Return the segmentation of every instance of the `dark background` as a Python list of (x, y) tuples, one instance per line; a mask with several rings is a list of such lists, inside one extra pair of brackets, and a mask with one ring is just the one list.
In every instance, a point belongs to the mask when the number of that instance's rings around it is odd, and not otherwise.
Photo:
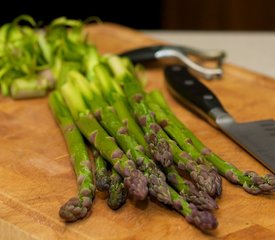
[(166, 29), (189, 30), (275, 30), (275, 0), (163, 0), (155, 1), (157, 0), (102, 1), (89, 1), (79, 0), (71, 1), (33, 0), (5, 0), (5, 3), (1, 3), (0, 24), (10, 21), (21, 14), (29, 14), (37, 21), (41, 21), (45, 24), (49, 23), (52, 19), (62, 16), (84, 20), (91, 16), (97, 16), (104, 22), (113, 22), (137, 29)]
[(56, 17), (65, 16), (69, 18), (73, 18), (85, 20), (87, 18), (91, 16), (97, 16), (104, 22), (109, 21), (125, 25), (133, 28), (142, 29), (161, 29), (161, 10), (162, 1), (151, 0), (143, 1), (145, 0), (131, 1), (108, 1), (100, 0), (96, 1), (88, 0), (70, 0), (66, 1), (38, 0), (5, 0), (5, 5), (1, 6), (0, 19), (1, 24), (10, 21), (21, 14), (29, 14), (37, 21), (41, 21), (46, 24)]

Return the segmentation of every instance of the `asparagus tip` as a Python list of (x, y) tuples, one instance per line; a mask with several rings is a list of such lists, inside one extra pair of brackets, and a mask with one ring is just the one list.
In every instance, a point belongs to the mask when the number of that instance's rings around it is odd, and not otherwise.
[(243, 185), (243, 187), (248, 193), (256, 195), (262, 193), (267, 194), (271, 193), (275, 191), (275, 175), (273, 174), (267, 174), (264, 176), (259, 176), (256, 172), (250, 171), (243, 173), (250, 178), (252, 182), (252, 185), (248, 185), (246, 181)]
[[(222, 179), (215, 169), (209, 169), (204, 165), (199, 165), (198, 167), (192, 166), (190, 174), (191, 178), (196, 182), (196, 186), (201, 190), (206, 192), (212, 197), (217, 197), (221, 195), (222, 191)], [(188, 165), (192, 165), (191, 163)]]
[(157, 199), (165, 204), (170, 204), (172, 203), (171, 196), (168, 186), (166, 182), (166, 179), (164, 175), (160, 170), (156, 169), (155, 173), (150, 175), (148, 179), (149, 185), (149, 191), (151, 195), (157, 198)]
[(166, 167), (170, 166), (173, 162), (173, 156), (171, 152), (170, 146), (166, 139), (162, 138), (158, 140), (156, 135), (155, 133), (151, 133), (147, 139), (148, 139), (149, 147), (149, 151), (153, 157), (153, 158), (156, 162), (160, 162), (162, 166)]
[(192, 210), (192, 212), (188, 215), (186, 216), (186, 220), (190, 223), (195, 225), (197, 227), (203, 231), (205, 231), (214, 230), (218, 225), (217, 219), (215, 217), (211, 212), (205, 210), (201, 211), (198, 210), (195, 205), (191, 203), (189, 205)]
[(85, 217), (88, 213), (92, 205), (92, 202), (90, 198), (88, 197), (84, 197), (81, 199), (78, 197), (74, 197), (70, 199), (60, 208), (59, 212), (59, 216), (63, 219), (68, 222), (74, 222)]
[(109, 181), (109, 177), (107, 172), (105, 169), (102, 171), (97, 171), (95, 174), (96, 182), (96, 186), (99, 191), (106, 191), (108, 190), (110, 185)]
[(186, 181), (187, 185), (188, 183), (189, 188), (188, 195), (182, 192), (179, 194), (188, 200), (186, 201), (193, 203), (198, 209), (203, 210), (211, 210), (218, 209), (218, 206), (215, 200), (211, 197), (206, 192), (202, 191), (196, 189), (193, 183), (187, 180)]
[(114, 210), (116, 210), (118, 209), (126, 202), (127, 198), (127, 192), (126, 188), (125, 188), (123, 183), (120, 183), (120, 186), (114, 191), (109, 191), (109, 196), (107, 200), (107, 203), (110, 208)]
[(126, 202), (128, 193), (123, 181), (122, 177), (113, 169), (112, 173), (110, 177), (110, 186), (108, 191), (109, 195), (107, 201), (108, 206), (112, 209), (115, 210), (119, 209), (122, 205)]
[(132, 171), (128, 177), (124, 178), (124, 183), (127, 188), (128, 188), (129, 194), (134, 196), (136, 199), (140, 200), (144, 200), (146, 197), (148, 193), (147, 180), (145, 177), (139, 170), (136, 169)]

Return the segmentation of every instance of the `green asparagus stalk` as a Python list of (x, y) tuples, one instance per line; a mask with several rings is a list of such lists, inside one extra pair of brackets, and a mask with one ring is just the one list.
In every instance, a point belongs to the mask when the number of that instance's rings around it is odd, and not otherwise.
[(146, 149), (147, 148), (147, 144), (145, 140), (143, 131), (142, 131), (137, 123), (133, 117), (131, 111), (129, 110), (129, 106), (123, 92), (120, 87), (115, 80), (111, 76), (108, 70), (103, 65), (99, 65), (94, 67), (95, 74), (98, 78), (98, 85), (101, 89), (106, 101), (116, 109), (117, 114), (121, 121), (127, 124), (128, 130), (129, 130), (129, 134), (133, 136), (138, 142), (140, 144)]
[(168, 182), (177, 190), (181, 196), (189, 202), (194, 204), (197, 208), (201, 210), (205, 209), (206, 210), (210, 210), (217, 209), (217, 205), (214, 199), (209, 196), (206, 192), (198, 190), (192, 182), (185, 179), (179, 174), (176, 168), (173, 165), (165, 168), (163, 168), (166, 174)]
[[(159, 136), (158, 131), (159, 133), (160, 126), (156, 122), (153, 115), (146, 106), (144, 102), (144, 93), (142, 87), (138, 81), (131, 79), (133, 78), (128, 78), (123, 81), (124, 92), (127, 97), (129, 103), (133, 110), (133, 113), (145, 133), (145, 138), (148, 144), (148, 150), (155, 161), (160, 162), (163, 166), (167, 166), (171, 165), (173, 160), (173, 156), (169, 147), (169, 145), (166, 140)], [(116, 64), (116, 61), (110, 61), (110, 66), (114, 69), (121, 67), (119, 64)], [(104, 66), (97, 65), (97, 71), (104, 68)], [(120, 61), (120, 63), (122, 68), (126, 69)], [(129, 76), (125, 74), (125, 79)], [(115, 58), (114, 56), (109, 59)]]
[(154, 162), (145, 155), (144, 150), (142, 146), (138, 144), (134, 137), (128, 134), (128, 129), (126, 125), (121, 122), (115, 112), (113, 107), (110, 107), (101, 95), (97, 89), (95, 85), (91, 85), (93, 89), (89, 90), (88, 84), (84, 82), (87, 82), (79, 76), (79, 78), (75, 78), (75, 84), (81, 91), (84, 98), (87, 102), (94, 115), (96, 116), (98, 120), (109, 133), (109, 134), (115, 138), (128, 157), (128, 158), (133, 160), (146, 177), (149, 184), (149, 190), (150, 194), (156, 197), (160, 201), (167, 204), (171, 202), (170, 196), (168, 188), (164, 174), (161, 172)]
[(91, 208), (93, 199), (95, 195), (95, 189), (93, 177), (92, 172), (90, 167), (90, 163), (89, 156), (87, 152), (86, 146), (80, 133), (74, 122), (72, 117), (63, 99), (59, 92), (53, 90), (49, 97), (49, 105), (52, 112), (56, 119), (59, 126), (63, 133), (74, 169), (77, 179), (79, 191), (77, 197), (72, 198), (60, 208), (59, 215), (66, 221), (72, 222), (85, 217)]
[(241, 171), (236, 167), (222, 159), (203, 144), (173, 113), (168, 105), (165, 100), (163, 96), (159, 91), (155, 90), (148, 94), (154, 99), (154, 100), (161, 108), (163, 112), (172, 124), (176, 127), (178, 132), (182, 132), (186, 136), (185, 139), (194, 145), (200, 153), (202, 153), (205, 158), (217, 168), (219, 173), (232, 183), (241, 185), (245, 191), (252, 194), (269, 193), (274, 192), (275, 188), (275, 174), (267, 174), (264, 176), (260, 176), (256, 173), (252, 171)]
[(105, 161), (99, 153), (93, 146), (92, 148), (92, 152), (95, 162), (95, 172), (96, 188), (100, 191), (106, 191), (109, 189), (110, 185), (110, 179), (107, 167), (107, 163)]
[(91, 144), (98, 150), (102, 157), (109, 161), (116, 171), (124, 177), (124, 184), (128, 189), (130, 194), (140, 200), (145, 199), (148, 193), (147, 181), (143, 174), (136, 168), (135, 163), (131, 160), (129, 160), (122, 150), (118, 146), (115, 141), (101, 126), (91, 113), (89, 113), (89, 110), (86, 105), (76, 87), (72, 84), (73, 83), (69, 81), (61, 87), (61, 91), (64, 98), (78, 127), (82, 133)]
[(127, 198), (127, 190), (124, 185), (122, 177), (118, 174), (114, 168), (112, 168), (112, 171), (110, 177), (110, 186), (108, 190), (108, 196), (107, 203), (110, 208), (114, 210), (116, 210), (118, 209), (126, 202)]
[(197, 209), (197, 208), (194, 204), (190, 203), (190, 204), (181, 196), (171, 187), (169, 187), (170, 192), (172, 199), (173, 205), (172, 203), (173, 208), (183, 215), (188, 222), (194, 225), (198, 228), (204, 232), (215, 229), (218, 225), (218, 223), (214, 215), (210, 212), (205, 210), (201, 211)]
[(153, 91), (145, 95), (145, 100), (150, 109), (155, 113), (155, 117), (157, 121), (160, 125), (171, 138), (179, 145), (181, 149), (187, 152), (190, 156), (191, 157), (199, 163), (209, 164), (211, 166), (212, 164), (206, 161), (205, 157), (193, 144), (191, 139), (184, 134), (185, 133), (181, 131), (180, 132), (178, 128), (169, 117), (165, 111), (163, 111), (159, 104), (156, 102), (153, 96)]
[[(192, 159), (190, 155), (186, 152), (180, 149), (176, 143), (172, 140), (168, 136), (159, 125), (155, 124), (153, 129), (157, 132), (159, 138), (165, 140), (165, 144), (169, 145), (163, 149), (168, 149), (172, 154), (174, 161), (180, 169), (185, 170), (189, 172), (190, 176), (194, 181), (197, 187), (201, 190), (207, 192), (210, 196), (215, 197), (221, 195), (222, 187), (221, 178), (215, 169), (206, 165), (202, 163), (198, 163)], [(112, 69), (117, 78), (120, 78), (119, 82), (123, 84), (123, 87), (128, 96), (132, 96), (136, 98), (132, 95), (136, 92), (135, 88), (139, 89), (139, 93), (142, 89), (138, 82), (122, 65), (118, 56), (112, 56), (109, 61)], [(150, 111), (148, 106), (144, 103), (142, 106), (143, 110), (149, 114), (149, 116), (155, 115), (155, 113)], [(151, 135), (150, 143), (151, 142), (157, 143), (157, 139), (156, 135)], [(144, 102), (144, 94), (143, 92), (140, 101)], [(129, 101), (131, 101), (131, 97), (129, 97)], [(148, 121), (145, 118), (144, 122)], [(143, 125), (142, 120), (140, 124)], [(131, 87), (134, 86), (134, 88)]]

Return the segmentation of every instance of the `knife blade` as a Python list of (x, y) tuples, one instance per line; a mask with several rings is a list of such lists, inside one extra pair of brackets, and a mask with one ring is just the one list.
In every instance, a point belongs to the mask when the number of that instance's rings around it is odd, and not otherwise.
[(214, 126), (218, 128), (246, 150), (272, 172), (275, 173), (275, 121), (271, 119), (251, 122), (241, 123), (236, 122), (232, 116), (227, 112), (215, 94), (212, 92), (193, 75), (189, 72), (187, 68), (181, 65), (169, 65), (165, 67), (164, 71), (168, 87), (174, 97), (178, 99), (182, 103), (209, 122)]

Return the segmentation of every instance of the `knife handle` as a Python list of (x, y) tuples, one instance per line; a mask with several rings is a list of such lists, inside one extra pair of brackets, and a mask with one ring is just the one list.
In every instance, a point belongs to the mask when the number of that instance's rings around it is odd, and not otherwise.
[(165, 67), (164, 74), (165, 72), (166, 82), (168, 83), (169, 89), (176, 98), (185, 105), (215, 126), (217, 126), (219, 121), (234, 121), (232, 117), (228, 114), (215, 94), (212, 92), (193, 75), (187, 70), (187, 68), (181, 65), (170, 65)]
[(124, 56), (130, 58), (132, 62), (136, 63), (148, 61), (155, 60), (156, 58), (155, 53), (161, 49), (162, 49), (162, 46), (154, 46), (150, 47), (146, 47), (132, 50), (125, 52), (119, 55), (123, 57)]

